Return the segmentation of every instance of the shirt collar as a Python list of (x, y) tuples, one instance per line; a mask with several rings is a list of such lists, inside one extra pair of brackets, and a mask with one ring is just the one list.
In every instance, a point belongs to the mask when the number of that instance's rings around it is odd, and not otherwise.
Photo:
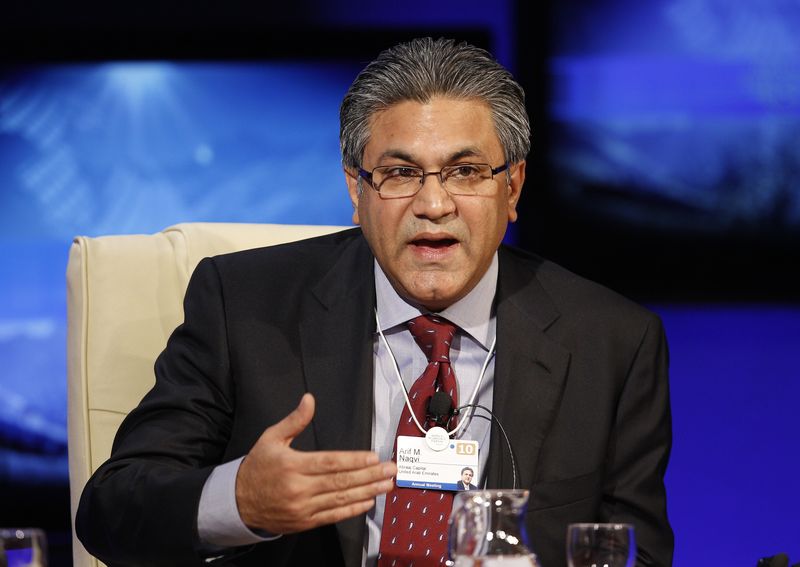
[[(456, 325), (462, 330), (470, 335), (488, 351), (495, 336), (495, 319), (493, 311), (493, 304), (497, 285), (498, 267), (498, 256), (496, 252), (489, 267), (477, 284), (465, 297), (438, 313)], [(378, 317), (382, 331), (386, 331), (420, 315), (430, 312), (423, 308), (410, 303), (398, 295), (377, 262), (375, 260), (375, 285)]]

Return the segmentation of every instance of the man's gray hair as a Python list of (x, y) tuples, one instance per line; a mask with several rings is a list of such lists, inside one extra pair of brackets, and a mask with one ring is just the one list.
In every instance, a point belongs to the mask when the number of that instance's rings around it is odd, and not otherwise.
[(375, 114), (397, 103), (408, 100), (426, 103), (436, 96), (467, 100), (479, 100), (488, 104), (499, 140), (504, 149), (506, 161), (513, 163), (525, 159), (530, 147), (530, 125), (525, 106), (524, 91), (507, 70), (503, 67), (486, 51), (463, 42), (459, 43), (449, 39), (420, 38), (385, 50), (360, 73), (347, 92), (340, 107), (340, 141), (343, 166), (353, 168), (361, 166), (364, 150), (369, 140), (371, 121)]

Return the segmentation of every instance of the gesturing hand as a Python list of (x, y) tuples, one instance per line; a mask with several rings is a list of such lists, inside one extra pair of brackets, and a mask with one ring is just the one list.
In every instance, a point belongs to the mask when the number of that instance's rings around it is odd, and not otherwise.
[(375, 453), (367, 451), (336, 451), (302, 452), (290, 448), (291, 441), (308, 426), (314, 414), (315, 402), (313, 396), (307, 393), (302, 398), (297, 408), (281, 421), (266, 429), (240, 465), (236, 481), (236, 500), (240, 515), (245, 524), (252, 529), (261, 529), (275, 535), (304, 531), (321, 525), (333, 523), (365, 512), (371, 508), (377, 495), (389, 492), (393, 486), (392, 478), (396, 473), (396, 466), (391, 462), (381, 463)]

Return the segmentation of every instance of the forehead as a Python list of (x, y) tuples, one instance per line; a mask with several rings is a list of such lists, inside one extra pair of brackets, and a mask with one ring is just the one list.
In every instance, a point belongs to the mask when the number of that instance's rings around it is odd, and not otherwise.
[(502, 159), (503, 153), (494, 125), (489, 106), (484, 101), (436, 97), (427, 102), (403, 101), (374, 114), (370, 122), (370, 137), (364, 152), (364, 162), (374, 165), (393, 157), (404, 157), (419, 163), (446, 161), (456, 154), (473, 154), (492, 162)]

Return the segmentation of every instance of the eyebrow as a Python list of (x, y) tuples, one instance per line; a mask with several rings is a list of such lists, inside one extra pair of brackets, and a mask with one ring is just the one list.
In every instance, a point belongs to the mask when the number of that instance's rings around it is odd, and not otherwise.
[[(412, 163), (418, 163), (418, 160), (410, 154), (400, 149), (388, 149), (378, 157), (378, 164), (385, 158), (393, 158)], [(445, 161), (445, 163), (451, 163), (466, 157), (484, 157), (482, 152), (476, 147), (466, 147), (450, 155)]]

